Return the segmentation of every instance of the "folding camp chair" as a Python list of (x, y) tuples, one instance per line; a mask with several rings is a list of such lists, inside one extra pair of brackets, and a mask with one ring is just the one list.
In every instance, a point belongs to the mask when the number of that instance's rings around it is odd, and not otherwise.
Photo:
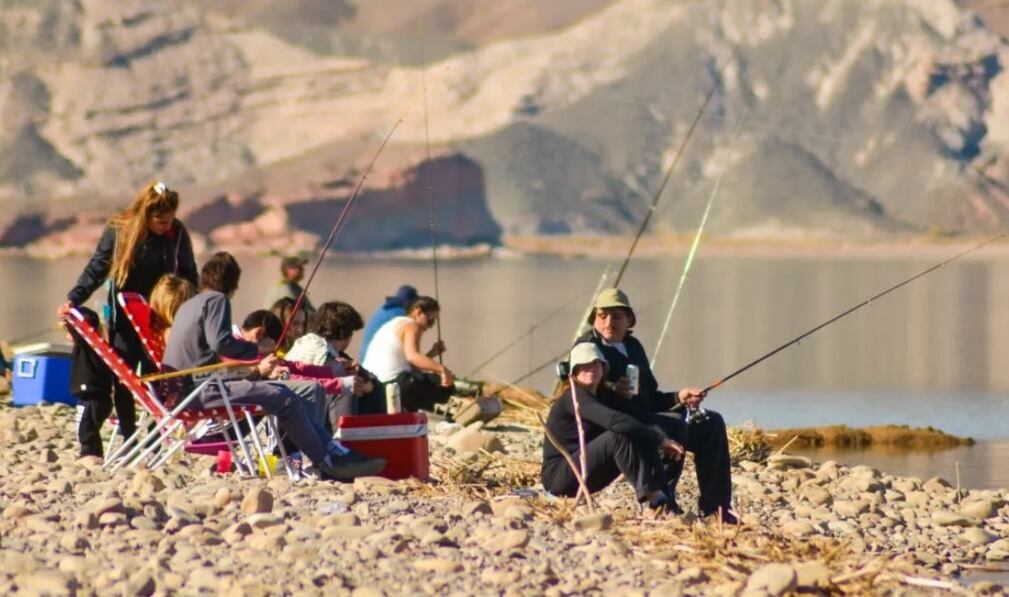
[[(158, 467), (194, 438), (200, 436), (212, 424), (219, 425), (232, 459), (240, 472), (254, 476), (258, 470), (245, 439), (240, 431), (236, 414), (244, 416), (251, 429), (256, 429), (253, 417), (265, 414), (257, 406), (232, 406), (221, 374), (210, 375), (183, 397), (177, 390), (183, 374), (161, 374), (167, 383), (154, 385), (154, 379), (144, 380), (139, 377), (83, 317), (78, 310), (72, 308), (63, 321), (80, 335), (111, 370), (118, 380), (130, 390), (136, 400), (155, 421), (154, 429), (146, 433), (141, 427), (114, 452), (107, 456), (105, 465), (114, 473), (124, 466), (135, 467), (145, 460), (150, 469)], [(224, 407), (205, 409), (187, 409), (206, 384), (217, 383), (224, 402)], [(272, 475), (258, 434), (252, 432), (251, 437), (258, 461), (268, 476)], [(268, 433), (278, 437), (275, 419), (267, 416)], [(288, 475), (295, 476), (282, 452)], [(175, 437), (180, 431), (183, 437)]]
[[(146, 353), (159, 371), (163, 371), (162, 363), (165, 349), (164, 336), (154, 333), (152, 323), (152, 312), (150, 306), (141, 293), (123, 292), (118, 295), (117, 299), (128, 320), (136, 333)], [(203, 437), (197, 438), (187, 443), (185, 447), (185, 452), (214, 456), (220, 451), (228, 449), (223, 441), (213, 441), (213, 438), (220, 436), (220, 430), (208, 427)], [(276, 447), (272, 442), (265, 447), (271, 451)], [(275, 439), (277, 435), (269, 434), (268, 438)], [(117, 430), (113, 429), (113, 437)]]

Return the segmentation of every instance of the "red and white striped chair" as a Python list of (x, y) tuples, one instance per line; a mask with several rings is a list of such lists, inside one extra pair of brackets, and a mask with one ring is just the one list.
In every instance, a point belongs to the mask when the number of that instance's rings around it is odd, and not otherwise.
[[(163, 374), (166, 379), (157, 384), (141, 379), (83, 317), (78, 310), (72, 308), (63, 321), (82, 337), (108, 367), (118, 380), (131, 391), (136, 401), (155, 420), (154, 428), (147, 433), (142, 426), (116, 450), (106, 456), (105, 465), (113, 473), (125, 466), (135, 467), (143, 461), (151, 470), (161, 465), (189, 442), (201, 436), (212, 425), (220, 428), (235, 465), (241, 473), (255, 476), (260, 465), (270, 477), (271, 471), (261, 442), (256, 432), (249, 433), (256, 453), (255, 461), (238, 424), (238, 416), (243, 416), (252, 430), (256, 428), (254, 417), (265, 415), (258, 406), (232, 406), (220, 375), (211, 375), (184, 396), (178, 391), (181, 375)], [(187, 409), (206, 384), (218, 383), (224, 402), (224, 407), (205, 409)], [(271, 417), (266, 417), (269, 434), (279, 438), (275, 420)], [(294, 476), (285, 454), (283, 459), (289, 475)]]

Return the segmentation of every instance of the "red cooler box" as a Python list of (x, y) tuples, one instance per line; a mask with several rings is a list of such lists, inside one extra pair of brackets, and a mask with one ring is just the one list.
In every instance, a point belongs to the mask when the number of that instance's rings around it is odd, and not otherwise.
[(364, 455), (386, 459), (387, 465), (379, 475), (393, 480), (413, 477), (426, 481), (429, 477), (429, 453), (427, 419), (424, 413), (401, 413), (385, 415), (365, 415), (343, 416), (339, 419), (337, 437), (344, 445)]

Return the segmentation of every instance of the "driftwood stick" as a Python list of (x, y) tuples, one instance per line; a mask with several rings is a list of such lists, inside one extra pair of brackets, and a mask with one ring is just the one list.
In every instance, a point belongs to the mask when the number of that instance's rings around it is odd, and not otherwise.
[(538, 412), (537, 417), (542, 425), (546, 436), (549, 442), (555, 447), (565, 460), (574, 474), (579, 485), (579, 492), (576, 498), (576, 506), (578, 497), (584, 495), (590, 513), (594, 513), (594, 504), (587, 486), (578, 468), (569, 452), (562, 446), (547, 426), (542, 416)]
[(789, 441), (780, 448), (773, 453), (774, 457), (775, 456), (783, 454), (786, 449), (799, 438), (799, 435), (794, 435)]

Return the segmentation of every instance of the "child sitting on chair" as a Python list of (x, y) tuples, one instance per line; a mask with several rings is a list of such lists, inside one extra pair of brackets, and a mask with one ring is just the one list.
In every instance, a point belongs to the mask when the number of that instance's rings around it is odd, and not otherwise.
[[(68, 334), (73, 345), (71, 355), (71, 393), (84, 408), (78, 427), (78, 437), (80, 444), (80, 457), (94, 456), (100, 458), (104, 456), (102, 440), (100, 433), (101, 427), (112, 411), (113, 374), (103, 361), (77, 332), (68, 327)], [(90, 309), (82, 306), (78, 308), (85, 321), (97, 331), (101, 330), (98, 315)]]
[(330, 301), (321, 305), (315, 315), (311, 324), (311, 332), (298, 338), (286, 355), (287, 361), (330, 366), (336, 376), (352, 377), (356, 380), (353, 392), (355, 404), (352, 411), (356, 414), (385, 414), (384, 386), (375, 375), (365, 369), (346, 352), (355, 332), (365, 327), (359, 313), (349, 304), (339, 301)]
[(192, 283), (185, 279), (173, 274), (165, 274), (158, 281), (151, 293), (149, 302), (151, 311), (151, 329), (163, 344), (167, 344), (169, 331), (179, 307), (185, 302), (196, 295), (196, 290)]
[[(353, 375), (338, 376), (331, 367), (283, 359), (278, 362), (290, 371), (290, 380), (308, 380), (318, 382), (325, 391), (325, 397), (322, 404), (312, 404), (310, 411), (318, 420), (323, 422), (331, 433), (335, 430), (340, 416), (354, 414), (354, 397), (365, 390), (364, 382)], [(279, 318), (268, 310), (256, 310), (249, 314), (236, 332), (236, 336), (259, 345), (269, 347), (276, 346), (276, 340), (280, 337), (283, 327)]]

